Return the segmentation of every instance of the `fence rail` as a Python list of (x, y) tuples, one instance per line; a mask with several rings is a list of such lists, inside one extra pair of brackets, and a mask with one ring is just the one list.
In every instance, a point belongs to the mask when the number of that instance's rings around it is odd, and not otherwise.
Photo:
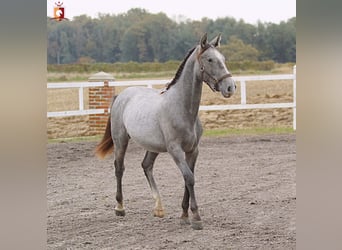
[[(293, 69), (293, 74), (266, 75), (246, 76), (238, 76), (233, 78), (236, 82), (240, 82), (241, 94), (241, 104), (225, 105), (201, 105), (199, 109), (203, 111), (226, 110), (257, 109), (287, 108), (293, 108), (293, 129), (296, 130), (296, 65)], [(247, 104), (246, 82), (251, 81), (264, 81), (267, 80), (293, 80), (293, 102), (285, 103), (250, 104)], [(88, 87), (104, 87), (104, 82), (72, 82), (68, 83), (47, 83), (47, 89), (70, 88), (79, 88), (79, 109), (75, 110), (52, 112), (47, 112), (47, 117), (54, 117), (69, 116), (82, 115), (101, 114), (105, 113), (105, 109), (84, 109), (83, 90)], [(150, 88), (156, 85), (164, 85), (171, 80), (142, 80), (138, 81), (123, 81), (109, 82), (108, 87), (127, 86), (146, 86)]]

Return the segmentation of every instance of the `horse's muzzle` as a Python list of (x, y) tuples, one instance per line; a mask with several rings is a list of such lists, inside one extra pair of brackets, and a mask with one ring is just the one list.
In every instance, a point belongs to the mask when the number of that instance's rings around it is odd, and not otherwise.
[(236, 86), (235, 81), (230, 77), (222, 81), (220, 90), (222, 95), (226, 98), (228, 98), (232, 96), (235, 92), (237, 87)]

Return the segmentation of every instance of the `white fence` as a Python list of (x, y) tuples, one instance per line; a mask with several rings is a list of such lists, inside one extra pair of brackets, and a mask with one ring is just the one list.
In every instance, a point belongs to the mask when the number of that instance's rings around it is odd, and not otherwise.
[[(293, 108), (293, 129), (296, 130), (296, 65), (293, 69), (293, 74), (269, 75), (241, 76), (233, 77), (236, 82), (240, 82), (241, 94), (241, 104), (223, 105), (201, 105), (199, 109), (204, 111), (221, 110), (253, 109)], [(246, 82), (251, 81), (264, 81), (266, 80), (293, 80), (293, 102), (287, 103), (278, 103), (256, 104), (247, 104)], [(47, 89), (68, 88), (79, 88), (79, 109), (77, 110), (53, 112), (47, 112), (47, 117), (73, 116), (78, 115), (101, 114), (106, 111), (103, 109), (84, 109), (83, 89), (87, 87), (99, 87), (104, 86), (104, 83), (92, 82), (73, 82), (69, 83), (47, 83)], [(109, 86), (146, 86), (151, 88), (155, 85), (163, 85), (171, 80), (142, 80), (140, 81), (123, 81), (109, 82)]]
[(69, 82), (67, 83), (48, 83), (47, 86), (48, 89), (59, 89), (74, 88), (78, 88), (79, 90), (78, 94), (79, 104), (79, 109), (77, 110), (62, 111), (52, 112), (47, 112), (47, 117), (53, 117), (74, 116), (83, 115), (96, 114), (100, 114), (104, 113), (104, 109), (89, 109), (85, 110), (84, 107), (84, 88), (89, 87), (103, 87), (105, 83), (97, 82)]

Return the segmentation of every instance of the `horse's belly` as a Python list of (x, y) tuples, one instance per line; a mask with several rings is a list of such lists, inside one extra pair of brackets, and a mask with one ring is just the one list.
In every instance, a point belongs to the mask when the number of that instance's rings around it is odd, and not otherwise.
[(141, 130), (131, 129), (127, 128), (127, 131), (130, 137), (136, 142), (147, 150), (153, 152), (166, 152), (166, 148), (165, 145), (164, 140), (161, 135), (157, 132), (155, 131), (151, 131), (142, 127)]
[(154, 115), (152, 111), (149, 112), (142, 108), (138, 110), (133, 110), (125, 112), (124, 118), (124, 122), (127, 132), (132, 139), (146, 149), (146, 150), (154, 152), (166, 152), (166, 148), (163, 135), (160, 129), (159, 123), (158, 119), (156, 115)]
[(155, 141), (152, 139), (151, 141), (151, 138), (145, 139), (147, 138), (142, 138), (139, 136), (137, 137), (133, 137), (131, 138), (145, 149), (148, 151), (153, 152), (159, 153), (160, 152), (165, 152), (167, 151), (165, 146), (164, 144), (159, 142), (160, 141)]

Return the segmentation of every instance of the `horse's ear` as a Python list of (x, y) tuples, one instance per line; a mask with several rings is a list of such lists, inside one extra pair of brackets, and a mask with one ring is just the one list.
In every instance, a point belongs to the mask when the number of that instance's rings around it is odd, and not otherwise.
[(204, 49), (207, 45), (208, 41), (207, 43), (207, 33), (205, 33), (202, 37), (200, 41), (201, 48)]
[(221, 35), (221, 33), (218, 33), (220, 34), (211, 41), (210, 40), (210, 44), (214, 46), (215, 47), (220, 47)]

